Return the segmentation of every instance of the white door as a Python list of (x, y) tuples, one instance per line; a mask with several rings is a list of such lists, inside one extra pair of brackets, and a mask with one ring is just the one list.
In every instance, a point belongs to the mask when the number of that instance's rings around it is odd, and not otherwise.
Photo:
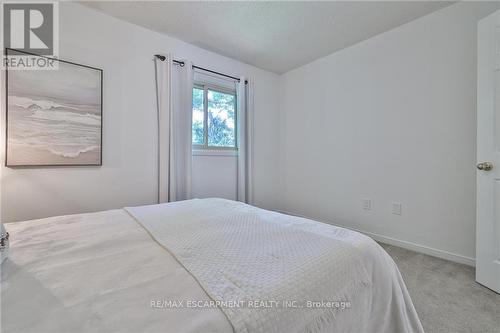
[(476, 242), (476, 281), (500, 294), (500, 10), (479, 21), (478, 28), (478, 73), (477, 118), (477, 219)]

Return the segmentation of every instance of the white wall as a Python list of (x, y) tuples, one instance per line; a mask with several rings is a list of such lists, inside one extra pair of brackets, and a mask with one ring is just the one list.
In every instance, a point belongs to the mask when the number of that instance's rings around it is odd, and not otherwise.
[(194, 151), (192, 166), (192, 194), (194, 198), (205, 198), (216, 197), (229, 199), (233, 200), (237, 200), (237, 155), (232, 152), (218, 152)]
[[(476, 26), (478, 19), (485, 16), (498, 6), (494, 3), (458, 3), (287, 73), (283, 77), (283, 112), (285, 125), (282, 134), (282, 187), (285, 194), (281, 207), (285, 211), (318, 219), (407, 242), (407, 246), (469, 262), (475, 255), (476, 57)], [(402, 216), (391, 215), (391, 204), (394, 200), (403, 204)], [(361, 201), (364, 197), (372, 199), (372, 211), (362, 211)]]
[[(268, 208), (276, 206), (278, 170), (268, 160), (278, 157), (278, 143), (275, 139), (278, 119), (278, 98), (279, 76), (196, 47), (158, 33), (119, 20), (75, 3), (60, 2), (60, 57), (65, 60), (97, 67), (104, 69), (104, 110), (103, 167), (46, 168), (2, 169), (1, 189), (2, 221), (7, 222), (58, 215), (117, 208), (125, 206), (156, 203), (156, 166), (155, 99), (153, 54), (172, 52), (177, 59), (188, 58), (196, 64), (237, 76), (244, 75), (255, 80), (255, 101), (254, 198), (256, 204)], [(2, 131), (4, 130), (5, 110), (2, 102)]]

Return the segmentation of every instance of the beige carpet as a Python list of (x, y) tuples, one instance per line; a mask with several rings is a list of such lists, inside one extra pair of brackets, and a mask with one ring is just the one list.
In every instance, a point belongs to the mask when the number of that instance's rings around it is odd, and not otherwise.
[(445, 332), (472, 332), (477, 333), (490, 332), (500, 333), (500, 295), (482, 286), (474, 281), (474, 268), (418, 253), (393, 246), (381, 244), (396, 262), (402, 274), (426, 333)]

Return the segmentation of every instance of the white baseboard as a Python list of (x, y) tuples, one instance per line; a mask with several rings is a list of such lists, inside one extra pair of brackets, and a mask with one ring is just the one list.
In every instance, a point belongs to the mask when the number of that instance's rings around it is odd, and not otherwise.
[[(436, 249), (428, 246), (422, 245), (407, 241), (401, 240), (386, 236), (358, 229), (343, 225), (332, 223), (328, 221), (322, 221), (318, 220), (318, 221), (329, 224), (359, 232), (368, 236), (378, 242), (396, 246), (417, 252), (436, 257), (450, 261), (475, 267), (475, 258), (468, 257), (443, 250)], [(308, 217), (284, 211), (279, 211), (284, 214), (305, 218), (309, 218)]]
[(385, 236), (351, 228), (344, 226), (340, 226), (345, 228), (354, 230), (367, 235), (379, 242), (400, 247), (417, 252), (436, 257), (454, 262), (471, 266), (475, 267), (475, 259), (443, 250), (436, 249), (431, 247), (397, 239)]

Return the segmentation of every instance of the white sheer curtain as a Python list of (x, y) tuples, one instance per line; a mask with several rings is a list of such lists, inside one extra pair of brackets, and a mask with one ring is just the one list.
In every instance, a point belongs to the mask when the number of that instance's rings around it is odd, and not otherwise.
[(245, 83), (247, 79), (244, 77), (240, 77), (240, 81), (236, 84), (237, 102), (237, 136), (238, 149), (237, 170), (237, 200), (243, 202), (252, 203), (252, 180), (250, 176), (252, 173), (251, 167), (252, 145), (252, 139), (253, 125), (251, 119), (253, 119), (252, 114), (252, 87), (250, 82)]
[[(182, 200), (191, 198), (191, 186), (192, 132), (192, 96), (193, 78), (192, 63), (185, 61), (184, 66), (180, 67), (180, 75), (176, 78), (177, 82), (173, 82), (173, 68), (172, 55), (165, 55), (165, 61), (155, 57), (155, 77), (157, 102), (158, 160), (158, 203)], [(172, 88), (174, 84), (178, 86), (176, 95), (172, 95)]]
[(169, 201), (175, 201), (191, 199), (192, 179), (192, 103), (193, 81), (193, 70), (191, 61), (184, 60), (184, 66), (178, 66), (179, 74), (173, 84), (178, 86), (176, 93), (173, 97), (173, 106), (171, 115), (170, 138), (170, 172)]
[(170, 138), (170, 115), (172, 107), (172, 58), (170, 54), (165, 56), (165, 60), (161, 60), (155, 56), (155, 80), (156, 86), (157, 108), (157, 159), (158, 163), (157, 167), (158, 179), (157, 197), (158, 203), (168, 202), (169, 184), (169, 180)]

